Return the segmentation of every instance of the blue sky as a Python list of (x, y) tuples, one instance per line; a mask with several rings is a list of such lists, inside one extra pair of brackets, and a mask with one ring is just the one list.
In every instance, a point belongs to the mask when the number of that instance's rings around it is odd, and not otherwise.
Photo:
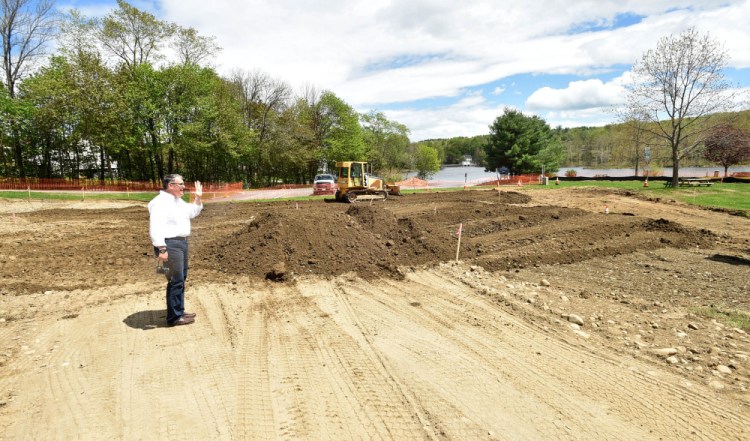
[[(492, 1), (418, 0), (164, 0), (156, 1), (132, 0), (133, 5), (179, 25), (197, 29), (202, 35), (214, 36), (223, 50), (211, 63), (223, 75), (237, 70), (263, 72), (290, 85), (297, 92), (308, 86), (330, 90), (360, 112), (377, 110), (410, 128), (412, 140), (486, 134), (491, 123), (506, 106), (543, 117), (552, 127), (598, 126), (617, 121), (612, 109), (623, 102), (622, 86), (633, 63), (660, 38), (693, 27), (719, 40), (731, 56), (725, 76), (745, 94), (750, 85), (750, 0), (576, 0)], [(115, 0), (57, 0), (58, 9), (79, 8), (86, 16), (101, 16), (116, 6)]]

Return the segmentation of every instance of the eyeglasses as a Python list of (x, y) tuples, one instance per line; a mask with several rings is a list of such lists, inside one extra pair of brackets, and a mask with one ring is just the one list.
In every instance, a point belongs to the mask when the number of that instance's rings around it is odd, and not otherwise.
[(185, 186), (185, 184), (183, 183), (172, 182), (169, 184), (173, 184), (184, 188)]

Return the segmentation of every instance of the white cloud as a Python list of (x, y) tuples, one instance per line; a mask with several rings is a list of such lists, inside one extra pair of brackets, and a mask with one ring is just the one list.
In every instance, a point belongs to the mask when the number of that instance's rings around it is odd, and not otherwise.
[(604, 83), (598, 79), (571, 82), (566, 89), (555, 89), (548, 87), (541, 88), (532, 93), (526, 101), (526, 107), (530, 110), (536, 111), (543, 110), (576, 110), (607, 107), (621, 103), (625, 92), (618, 81)]
[(614, 113), (610, 108), (594, 108), (590, 109), (554, 111), (549, 112), (544, 115), (546, 122), (552, 127), (560, 126), (566, 128), (586, 126), (592, 127), (597, 126), (603, 126), (612, 123), (618, 122)]
[[(415, 0), (408, 2), (392, 2), (385, 0), (333, 0), (321, 2), (302, 0), (236, 2), (232, 1), (164, 0), (162, 9), (167, 18), (178, 23), (195, 27), (204, 33), (217, 36), (225, 50), (220, 63), (227, 69), (248, 65), (283, 77), (293, 83), (312, 82), (327, 88), (357, 82), (350, 92), (354, 102), (372, 102), (376, 94), (389, 101), (395, 98), (385, 90), (377, 89), (380, 93), (364, 91), (383, 87), (383, 83), (405, 82), (420, 83), (428, 77), (445, 86), (431, 93), (427, 90), (411, 94), (421, 97), (455, 93), (457, 89), (498, 79), (498, 75), (510, 75), (528, 72), (577, 72), (595, 66), (632, 62), (644, 49), (653, 45), (655, 37), (675, 28), (700, 22), (705, 16), (714, 17), (704, 9), (723, 3), (716, 1), (695, 1), (691, 3), (655, 0), (559, 2), (551, 0), (531, 2), (485, 1), (469, 5), (449, 0)], [(583, 22), (600, 21), (626, 11), (656, 15), (631, 28), (565, 36), (566, 31)], [(447, 58), (421, 66), (365, 74), (359, 69), (372, 63), (409, 54), (446, 54)], [(679, 6), (692, 7), (698, 12), (664, 12)], [(734, 8), (748, 19), (745, 5), (735, 3)]]
[(495, 87), (491, 93), (493, 95), (497, 96), (502, 94), (506, 89), (505, 87), (497, 86), (499, 87)]
[[(356, 108), (387, 108), (389, 104), (433, 101), (437, 98), (464, 99), (467, 88), (484, 86), (518, 74), (564, 74), (581, 76), (564, 89), (541, 88), (525, 98), (529, 109), (559, 111), (560, 120), (572, 121), (581, 116), (580, 109), (617, 103), (615, 82), (604, 83), (596, 78), (601, 72), (624, 70), (661, 37), (694, 26), (726, 42), (735, 67), (750, 67), (750, 27), (750, 2), (746, 0), (595, 0), (518, 2), (507, 0), (481, 0), (467, 3), (450, 0), (412, 0), (401, 2), (390, 0), (213, 0), (158, 0), (160, 18), (198, 29), (201, 34), (215, 36), (223, 50), (215, 62), (218, 70), (225, 75), (235, 69), (260, 70), (297, 88), (307, 83), (331, 91)], [(462, 101), (460, 113), (451, 108), (424, 109), (414, 103), (411, 110), (387, 113), (411, 128), (414, 134), (453, 136), (481, 133), (503, 109), (483, 103)], [(639, 23), (625, 28), (607, 29), (622, 12), (646, 17)], [(487, 93), (513, 99), (518, 90), (507, 85)]]
[(490, 125), (497, 117), (501, 115), (506, 107), (515, 108), (508, 104), (495, 104), (489, 103), (479, 94), (469, 93), (452, 105), (435, 107), (427, 109), (413, 108), (398, 110), (389, 110), (383, 111), (388, 118), (401, 122), (411, 129), (411, 139), (416, 141), (428, 139), (447, 138), (458, 136), (465, 136), (469, 137), (488, 134)]

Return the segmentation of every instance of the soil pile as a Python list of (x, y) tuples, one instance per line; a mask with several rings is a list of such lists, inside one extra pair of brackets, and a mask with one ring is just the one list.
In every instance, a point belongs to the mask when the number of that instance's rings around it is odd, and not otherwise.
[[(206, 205), (202, 214), (194, 220), (191, 241), (191, 271), (206, 271), (286, 281), (297, 275), (333, 276), (353, 272), (364, 278), (383, 277), (401, 278), (403, 268), (435, 264), (455, 259), (459, 225), (463, 228), (459, 259), (492, 270), (516, 270), (546, 264), (567, 264), (649, 250), (708, 246), (718, 238), (711, 231), (681, 225), (673, 221), (635, 216), (630, 213), (605, 215), (575, 208), (532, 204), (528, 193), (485, 191), (440, 192), (392, 197), (385, 201), (353, 203), (327, 203), (320, 201), (269, 203), (230, 203)], [(71, 290), (100, 286), (104, 283), (124, 283), (154, 272), (151, 246), (148, 236), (148, 214), (144, 207), (130, 207), (118, 210), (45, 210), (19, 214), (13, 226), (24, 229), (23, 235), (6, 237), (0, 257), (6, 282), (0, 290), (16, 292), (43, 292), (53, 286)]]
[(709, 231), (688, 228), (664, 219), (641, 219), (632, 215), (606, 215), (570, 208), (528, 205), (531, 199), (526, 193), (486, 191), (452, 192), (413, 195), (371, 203), (340, 204), (316, 202), (266, 206), (232, 206), (231, 216), (237, 219), (248, 219), (231, 230), (208, 233), (197, 250), (202, 267), (214, 271), (284, 280), (294, 275), (315, 274), (329, 276), (352, 272), (366, 278), (385, 276), (400, 278), (400, 268), (434, 264), (455, 259), (459, 225), (463, 232), (459, 258), (493, 270), (521, 269), (551, 262), (567, 264), (605, 256), (668, 247), (706, 246), (716, 238)]

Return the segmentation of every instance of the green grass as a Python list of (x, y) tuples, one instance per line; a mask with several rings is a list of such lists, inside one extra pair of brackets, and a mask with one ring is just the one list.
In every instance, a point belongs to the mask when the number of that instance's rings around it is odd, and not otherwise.
[(644, 187), (643, 181), (561, 181), (559, 185), (555, 185), (553, 181), (547, 186), (527, 186), (526, 188), (536, 190), (554, 190), (562, 188), (589, 187), (614, 188), (628, 190), (654, 198), (667, 198), (694, 205), (732, 210), (743, 212), (745, 216), (750, 217), (750, 183), (727, 183), (715, 182), (711, 187), (679, 187), (675, 188), (665, 187), (663, 181), (649, 181), (649, 187)]
[[(155, 197), (156, 193), (150, 192), (133, 192), (129, 193), (107, 192), (76, 192), (30, 191), (0, 191), (0, 198), (11, 199), (51, 200), (64, 200), (68, 201), (79, 200), (124, 200), (149, 201)], [(187, 194), (182, 198), (187, 200)]]
[(750, 313), (738, 310), (721, 308), (713, 305), (709, 307), (691, 308), (691, 312), (706, 317), (716, 319), (731, 328), (738, 328), (746, 331), (750, 331)]

